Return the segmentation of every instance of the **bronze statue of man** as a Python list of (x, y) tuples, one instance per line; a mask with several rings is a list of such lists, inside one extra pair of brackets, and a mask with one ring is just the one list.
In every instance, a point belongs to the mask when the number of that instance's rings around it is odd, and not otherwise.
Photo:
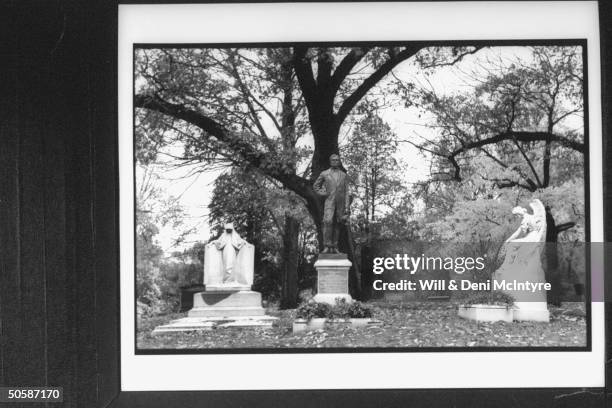
[(346, 222), (349, 216), (348, 185), (347, 174), (339, 167), (341, 166), (340, 157), (336, 154), (330, 155), (330, 168), (320, 173), (313, 186), (316, 193), (325, 197), (323, 224), (323, 240), (324, 248), (323, 253), (338, 253), (338, 244), (340, 224)]

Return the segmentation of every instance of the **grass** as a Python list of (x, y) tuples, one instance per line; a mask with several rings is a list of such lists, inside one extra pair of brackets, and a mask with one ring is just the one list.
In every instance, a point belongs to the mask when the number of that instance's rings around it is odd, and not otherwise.
[(551, 317), (550, 323), (528, 322), (506, 322), (484, 323), (458, 318), (455, 304), (447, 302), (413, 302), (400, 304), (380, 302), (372, 302), (374, 318), (382, 322), (377, 326), (361, 328), (339, 327), (293, 334), (291, 328), (296, 310), (279, 310), (269, 307), (268, 314), (279, 317), (273, 328), (223, 329), (195, 332), (165, 333), (153, 336), (151, 332), (155, 327), (186, 316), (186, 312), (139, 319), (137, 341), (137, 349), (214, 349), (237, 348), (355, 348), (364, 347), (387, 348), (408, 347), (412, 348), (433, 347), (562, 347), (586, 345), (586, 325), (584, 304), (570, 303), (557, 307), (549, 306)]

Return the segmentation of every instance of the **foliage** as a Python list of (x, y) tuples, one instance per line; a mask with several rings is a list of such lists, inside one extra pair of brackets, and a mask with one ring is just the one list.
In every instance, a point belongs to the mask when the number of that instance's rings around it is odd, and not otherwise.
[(191, 264), (196, 264), (203, 265), (204, 261), (205, 249), (206, 243), (197, 241), (190, 247), (182, 251), (176, 251), (172, 253), (172, 258), (184, 263)]
[[(538, 187), (546, 187), (545, 174), (537, 174), (529, 165), (530, 160), (535, 168), (545, 166), (543, 153), (548, 142), (532, 134), (531, 140), (509, 138), (469, 147), (470, 142), (487, 141), (489, 137), (511, 132), (546, 132), (579, 143), (583, 142), (580, 116), (583, 110), (581, 47), (532, 47), (528, 58), (517, 57), (511, 61), (495, 60), (495, 56), (486, 59), (479, 72), (470, 72), (469, 80), (474, 85), (466, 87), (464, 92), (452, 94), (440, 94), (433, 85), (410, 91), (405, 97), (419, 98), (423, 110), (433, 115), (432, 127), (438, 130), (440, 139), (420, 146), (434, 151), (448, 166), (448, 154), (458, 152), (455, 158), (460, 159), (464, 155), (470, 160), (468, 153), (490, 160), (507, 179), (499, 178), (496, 182), (508, 182), (512, 181), (529, 184), (529, 179)], [(552, 139), (555, 143), (553, 150), (572, 147), (561, 139)], [(524, 156), (520, 151), (523, 146)], [(457, 151), (463, 146), (462, 152)]]
[(419, 88), (407, 87), (404, 94), (407, 98), (420, 100), (422, 112), (428, 118), (426, 124), (435, 136), (415, 144), (432, 163), (431, 180), (422, 184), (417, 196), (425, 202), (424, 227), (421, 232), (423, 239), (446, 238), (481, 242), (499, 241), (512, 230), (508, 209), (516, 205), (524, 204), (533, 198), (539, 198), (549, 207), (556, 222), (573, 222), (577, 226), (559, 239), (584, 239), (584, 168), (583, 77), (581, 47), (527, 47), (513, 59), (498, 58), (492, 50), (469, 73), (457, 68), (465, 84), (462, 91), (444, 93), (431, 84)]
[(296, 310), (296, 318), (304, 319), (321, 318), (339, 319), (352, 318), (368, 318), (372, 316), (372, 308), (364, 303), (358, 301), (348, 302), (342, 298), (338, 298), (333, 306), (326, 303), (317, 302), (312, 299), (301, 304)]
[(138, 178), (136, 196), (136, 287), (137, 301), (146, 306), (138, 307), (140, 312), (153, 314), (162, 313), (175, 307), (178, 301), (177, 293), (179, 285), (191, 283), (199, 279), (197, 267), (186, 266), (192, 270), (186, 272), (184, 262), (182, 267), (176, 263), (168, 263), (164, 256), (164, 251), (157, 239), (160, 229), (170, 225), (177, 234), (175, 238), (175, 244), (182, 242), (185, 235), (189, 233), (189, 228), (184, 227), (184, 212), (176, 197), (169, 196), (155, 183), (159, 178), (157, 171), (150, 163), (145, 165), (141, 162), (136, 168), (136, 174)]
[(313, 300), (302, 304), (296, 309), (296, 318), (305, 319), (309, 320), (313, 318), (329, 318), (333, 317), (332, 308), (329, 304), (325, 303), (316, 302)]
[(474, 270), (470, 279), (476, 281), (486, 281), (491, 275), (500, 265), (503, 260), (502, 243), (520, 226), (521, 218), (511, 213), (512, 208), (517, 205), (529, 208), (528, 201), (536, 197), (549, 204), (553, 216), (557, 223), (571, 221), (575, 223), (574, 227), (560, 234), (557, 245), (564, 250), (557, 250), (561, 266), (576, 271), (582, 276), (585, 269), (584, 256), (580, 254), (579, 246), (570, 250), (568, 243), (585, 241), (584, 192), (582, 181), (574, 180), (541, 190), (535, 194), (519, 189), (501, 189), (495, 198), (486, 197), (473, 199), (456, 198), (448, 210), (436, 220), (424, 221), (419, 232), (420, 239), (430, 242), (441, 241), (454, 243), (452, 249), (444, 256), (459, 256), (486, 257), (485, 269), (480, 271)]
[(202, 284), (203, 270), (202, 264), (189, 262), (181, 262), (171, 258), (162, 264), (161, 271), (165, 283), (162, 288), (163, 293), (170, 295), (177, 296), (179, 288)]
[(343, 162), (351, 179), (351, 193), (356, 199), (353, 203), (351, 212), (356, 215), (354, 223), (357, 227), (357, 240), (368, 240), (390, 236), (407, 236), (409, 229), (408, 224), (413, 212), (413, 207), (410, 193), (403, 181), (403, 166), (397, 158), (398, 152), (398, 137), (370, 104), (364, 103), (361, 107), (362, 114), (356, 121), (355, 129), (342, 148)]
[(361, 302), (356, 301), (349, 304), (346, 312), (344, 312), (340, 317), (348, 317), (354, 319), (361, 319), (369, 317), (372, 317), (372, 308)]
[(263, 260), (259, 267), (255, 272), (253, 285), (252, 286), (252, 290), (261, 293), (264, 299), (268, 301), (275, 301), (279, 299), (280, 295), (280, 289), (281, 281), (280, 277), (281, 273), (281, 265), (269, 260)]
[(402, 187), (400, 174), (401, 170), (396, 158), (398, 142), (397, 137), (388, 125), (374, 112), (367, 112), (362, 119), (357, 122), (355, 129), (343, 148), (342, 155), (344, 164), (353, 183), (353, 190), (365, 219), (370, 222), (376, 220), (381, 213), (390, 209), (393, 198), (407, 192)]
[(136, 238), (136, 288), (137, 300), (142, 304), (147, 306), (146, 311), (148, 312), (157, 307), (161, 297), (160, 282), (160, 270), (159, 266), (161, 261), (162, 251), (160, 247), (153, 242), (153, 237), (157, 230), (151, 225), (145, 225), (139, 229)]
[(152, 336), (151, 332), (155, 327), (185, 316), (185, 314), (173, 314), (165, 316), (145, 318), (137, 329), (137, 349), (236, 349), (240, 348), (277, 350), (281, 349), (362, 348), (389, 348), (455, 347), (459, 350), (464, 347), (584, 347), (587, 343), (587, 327), (584, 304), (565, 304), (560, 307), (550, 306), (551, 319), (550, 323), (530, 322), (478, 322), (458, 317), (455, 305), (450, 303), (432, 302), (415, 304), (408, 302), (401, 305), (386, 303), (369, 303), (380, 323), (359, 329), (340, 325), (333, 325), (321, 330), (291, 333), (291, 326), (295, 319), (295, 310), (267, 311), (280, 319), (272, 328), (229, 329), (211, 330), (196, 332), (170, 333)]
[(267, 186), (262, 179), (252, 172), (246, 172), (235, 169), (220, 175), (215, 181), (213, 192), (209, 205), (210, 212), (209, 221), (212, 225), (222, 225), (226, 222), (233, 222), (236, 228), (244, 228), (249, 236), (245, 239), (252, 241), (256, 232), (266, 227), (273, 228), (268, 211), (266, 191)]

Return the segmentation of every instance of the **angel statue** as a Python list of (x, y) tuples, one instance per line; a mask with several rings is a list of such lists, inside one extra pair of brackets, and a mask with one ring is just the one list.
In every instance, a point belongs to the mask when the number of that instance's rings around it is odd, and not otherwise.
[(205, 246), (204, 273), (204, 282), (206, 286), (206, 290), (225, 289), (229, 287), (239, 287), (237, 289), (250, 290), (253, 281), (254, 249), (253, 245), (244, 240), (235, 230), (232, 223), (226, 223), (220, 237)]
[[(504, 242), (505, 257), (501, 266), (493, 275), (494, 280), (498, 282), (529, 282), (534, 284), (541, 283), (546, 283), (541, 257), (545, 242), (546, 234), (546, 210), (540, 199), (534, 199), (529, 203), (532, 213), (520, 206), (513, 208), (512, 213), (522, 217), (520, 227)], [(515, 298), (515, 306), (519, 309), (542, 309), (546, 311), (544, 320), (548, 321), (548, 312), (546, 308), (546, 290), (531, 291), (502, 290)], [(527, 318), (524, 320), (541, 320), (537, 319)]]

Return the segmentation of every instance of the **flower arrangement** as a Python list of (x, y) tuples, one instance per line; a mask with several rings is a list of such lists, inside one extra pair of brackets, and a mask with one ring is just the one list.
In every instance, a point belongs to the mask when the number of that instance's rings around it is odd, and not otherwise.
[(349, 318), (368, 318), (372, 317), (372, 309), (368, 306), (361, 302), (355, 301), (350, 303), (345, 300), (339, 298), (333, 307), (326, 303), (318, 303), (311, 299), (311, 300), (300, 305), (296, 311), (296, 318), (309, 320), (313, 318), (344, 319)]

